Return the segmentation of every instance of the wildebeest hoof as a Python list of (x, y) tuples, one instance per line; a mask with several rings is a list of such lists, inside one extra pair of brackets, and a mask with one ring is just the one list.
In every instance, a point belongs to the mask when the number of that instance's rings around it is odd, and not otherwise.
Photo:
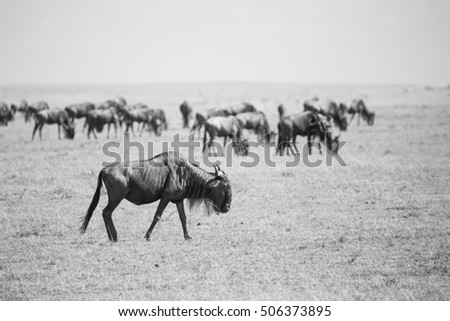
[(192, 240), (192, 239), (189, 235), (185, 235), (184, 237), (186, 241), (187, 240), (188, 242), (188, 240)]

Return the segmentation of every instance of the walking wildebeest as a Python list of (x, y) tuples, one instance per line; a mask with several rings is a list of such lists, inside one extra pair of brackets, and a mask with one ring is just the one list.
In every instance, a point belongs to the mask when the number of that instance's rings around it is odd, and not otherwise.
[(90, 136), (91, 131), (95, 139), (98, 139), (95, 133), (95, 129), (98, 132), (102, 132), (104, 125), (108, 125), (107, 134), (107, 138), (109, 138), (110, 127), (113, 123), (115, 131), (115, 137), (117, 138), (118, 117), (115, 109), (113, 108), (102, 110), (97, 110), (97, 109), (90, 111), (86, 117), (86, 122), (88, 129), (87, 134), (88, 140)]
[(76, 104), (67, 106), (65, 109), (67, 112), (72, 122), (73, 122), (75, 118), (81, 118), (86, 117), (89, 112), (95, 109), (95, 105), (93, 103), (87, 102), (83, 102), (85, 103)]
[[(284, 117), (278, 124), (278, 130), (279, 134), (277, 150), (277, 154), (283, 155), (283, 151), (288, 147), (292, 150), (292, 146), (298, 154), (298, 150), (296, 146), (296, 139), (297, 135), (303, 136), (307, 136), (308, 152), (310, 155), (312, 152), (312, 141), (315, 136), (319, 137), (320, 142), (325, 142), (327, 148), (333, 152), (331, 132), (328, 131), (325, 123), (325, 119), (321, 119), (317, 114), (310, 111), (300, 113)], [(319, 151), (321, 155), (321, 146), (319, 143)]]
[(32, 135), (32, 140), (34, 140), (34, 137), (37, 130), (39, 130), (39, 136), (42, 141), (42, 129), (45, 124), (58, 124), (58, 139), (61, 139), (60, 131), (62, 126), (65, 133), (65, 138), (73, 139), (75, 134), (75, 130), (65, 109), (51, 108), (53, 109), (46, 109), (36, 112), (34, 116), (35, 122), (35, 126)]
[(242, 129), (246, 129), (250, 131), (254, 131), (258, 138), (258, 141), (261, 142), (264, 140), (268, 143), (270, 142), (271, 134), (270, 127), (266, 115), (262, 112), (244, 112), (246, 113), (241, 113), (235, 116), (239, 123)]
[[(238, 120), (234, 116), (230, 116), (226, 117), (219, 116), (217, 117), (213, 117), (207, 120), (205, 124), (204, 123), (205, 129), (203, 143), (203, 152), (205, 149), (209, 149), (215, 137), (224, 137), (223, 149), (226, 145), (227, 137), (232, 139), (233, 148), (236, 154), (246, 156), (248, 153), (248, 145), (247, 141), (242, 139), (242, 129)], [(210, 139), (207, 141), (207, 134), (209, 134)]]
[(344, 103), (339, 104), (341, 108), (346, 110), (349, 115), (350, 113), (351, 117), (349, 123), (352, 121), (356, 114), (358, 115), (357, 122), (358, 126), (360, 123), (360, 117), (362, 117), (364, 121), (366, 121), (368, 125), (373, 125), (374, 123), (375, 113), (368, 110), (363, 100), (361, 99), (354, 99)]
[(160, 200), (152, 223), (144, 237), (148, 241), (155, 226), (160, 219), (163, 212), (169, 202), (176, 204), (182, 226), (184, 237), (187, 240), (191, 238), (188, 233), (186, 225), (186, 216), (183, 202), (186, 198), (191, 209), (199, 204), (205, 204), (209, 212), (213, 210), (217, 213), (226, 213), (230, 210), (232, 196), (231, 185), (226, 175), (219, 167), (215, 167), (215, 173), (209, 173), (202, 169), (193, 165), (182, 155), (172, 152), (165, 152), (151, 159), (134, 161), (127, 163), (115, 163), (105, 167), (99, 173), (96, 191), (79, 231), (84, 234), (94, 211), (99, 201), (102, 181), (107, 189), (108, 197), (108, 203), (102, 212), (109, 240), (117, 242), (117, 234), (112, 219), (112, 213), (122, 200), (126, 199), (135, 205), (149, 204)]
[(183, 128), (189, 128), (189, 119), (192, 118), (192, 114), (193, 110), (191, 106), (185, 101), (180, 105), (180, 111), (182, 115), (183, 121)]

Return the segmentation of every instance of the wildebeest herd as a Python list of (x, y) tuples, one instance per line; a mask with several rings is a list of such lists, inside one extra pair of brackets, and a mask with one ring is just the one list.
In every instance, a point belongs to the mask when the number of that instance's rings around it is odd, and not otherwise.
[[(191, 163), (180, 154), (166, 152), (148, 160), (139, 160), (125, 164), (117, 163), (103, 168), (98, 176), (97, 188), (90, 206), (80, 228), (81, 233), (85, 232), (94, 210), (99, 202), (101, 186), (105, 185), (108, 195), (108, 203), (102, 212), (108, 236), (111, 241), (117, 241), (117, 233), (112, 221), (112, 213), (124, 198), (137, 205), (152, 203), (160, 200), (153, 222), (145, 235), (147, 240), (169, 202), (176, 203), (185, 238), (190, 239), (186, 226), (186, 217), (183, 202), (186, 198), (191, 206), (205, 204), (209, 212), (226, 213), (231, 208), (231, 185), (225, 173), (215, 166), (215, 173), (209, 173)], [(368, 125), (373, 125), (375, 113), (368, 110), (364, 101), (361, 98), (339, 103), (332, 100), (324, 100), (314, 97), (303, 102), (303, 110), (287, 116), (284, 105), (278, 105), (279, 120), (276, 132), (271, 130), (265, 113), (259, 111), (250, 103), (242, 103), (220, 109), (211, 109), (193, 114), (193, 109), (187, 101), (181, 102), (182, 128), (189, 128), (193, 117), (193, 124), (189, 131), (200, 134), (203, 127), (203, 151), (208, 151), (215, 138), (224, 137), (224, 147), (230, 138), (236, 155), (247, 155), (249, 147), (243, 131), (255, 134), (259, 143), (270, 143), (277, 135), (276, 153), (282, 156), (286, 152), (299, 153), (295, 140), (298, 135), (307, 137), (308, 150), (311, 154), (314, 138), (319, 138), (319, 153), (323, 144), (328, 151), (336, 154), (339, 150), (339, 138), (342, 131), (345, 131), (356, 115), (359, 126), (361, 117)], [(122, 97), (97, 104), (86, 102), (61, 108), (52, 108), (44, 101), (28, 104), (24, 99), (17, 105), (0, 102), (0, 125), (7, 126), (9, 122), (14, 121), (16, 113), (22, 113), (26, 122), (35, 121), (31, 139), (33, 140), (37, 131), (42, 140), (42, 129), (45, 124), (58, 124), (58, 138), (61, 139), (61, 127), (65, 138), (75, 139), (75, 119), (84, 119), (83, 128), (88, 138), (97, 136), (107, 125), (107, 138), (109, 138), (111, 124), (114, 128), (116, 138), (119, 127), (135, 136), (135, 123), (141, 136), (145, 130), (158, 136), (169, 127), (163, 109), (153, 109), (142, 103), (130, 104)], [(338, 131), (339, 135), (332, 135), (333, 127)]]

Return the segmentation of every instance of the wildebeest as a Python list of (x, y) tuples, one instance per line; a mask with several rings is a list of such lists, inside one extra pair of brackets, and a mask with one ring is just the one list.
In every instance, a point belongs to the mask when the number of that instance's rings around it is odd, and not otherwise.
[(323, 106), (318, 97), (315, 97), (305, 100), (303, 105), (304, 107), (304, 111), (310, 111), (314, 113), (320, 114), (326, 116), (327, 116), (327, 111)]
[(338, 107), (336, 102), (332, 100), (329, 100), (325, 102), (325, 103), (327, 110), (327, 114), (333, 121), (335, 125), (336, 126), (342, 131), (346, 131), (347, 129), (348, 123), (347, 118), (346, 116), (347, 112), (345, 108), (344, 109), (340, 103)]
[(201, 112), (196, 113), (194, 123), (192, 129), (191, 127), (191, 132), (195, 132), (196, 129), (200, 134), (201, 129), (209, 118), (214, 117), (220, 116), (224, 117), (232, 115), (231, 114), (230, 110), (224, 109), (208, 109), (207, 111)]
[(314, 98), (309, 99), (304, 102), (304, 111), (310, 111), (320, 115), (326, 116), (328, 119), (332, 119), (334, 123), (340, 130), (345, 131), (347, 130), (347, 126), (348, 124), (346, 116), (346, 110), (339, 105), (333, 100), (329, 99), (321, 101), (316, 97), (312, 97)]
[(146, 125), (150, 125), (152, 119), (153, 111), (147, 107), (149, 106), (140, 103), (133, 105), (119, 108), (119, 113), (121, 113), (124, 122), (126, 126), (125, 132), (129, 131), (130, 127), (134, 137), (135, 136), (134, 127), (134, 123), (141, 124), (140, 136), (142, 136), (142, 133)]
[(28, 113), (29, 117), (34, 117), (39, 111), (46, 110), (50, 109), (50, 108), (47, 102), (43, 101), (39, 101), (28, 106)]
[(182, 115), (183, 121), (183, 128), (189, 128), (189, 119), (192, 118), (192, 114), (193, 110), (191, 106), (185, 101), (180, 105), (180, 111)]
[(102, 182), (106, 187), (108, 195), (108, 203), (102, 212), (109, 240), (117, 242), (117, 234), (112, 219), (112, 213), (122, 200), (126, 199), (136, 205), (148, 204), (160, 200), (152, 223), (145, 235), (146, 240), (149, 240), (152, 232), (169, 202), (176, 204), (181, 222), (185, 240), (190, 239), (186, 225), (186, 216), (183, 202), (186, 198), (191, 208), (204, 203), (208, 210), (218, 213), (225, 213), (229, 211), (231, 205), (232, 195), (231, 185), (226, 175), (219, 167), (215, 167), (215, 173), (209, 173), (191, 163), (181, 155), (173, 152), (166, 152), (147, 160), (140, 160), (127, 163), (115, 163), (103, 168), (98, 175), (97, 187), (91, 203), (80, 227), (81, 234), (85, 233), (93, 213), (99, 201)]
[(8, 126), (8, 122), (9, 122), (13, 120), (13, 113), (6, 103), (2, 102), (0, 102), (0, 125)]
[[(332, 139), (331, 132), (328, 131), (325, 123), (325, 119), (321, 119), (316, 113), (309, 111), (284, 117), (278, 124), (278, 136), (279, 134), (277, 149), (277, 154), (283, 155), (284, 150), (289, 147), (292, 152), (292, 146), (298, 154), (298, 150), (296, 146), (296, 138), (298, 135), (303, 136), (307, 136), (308, 152), (310, 155), (312, 152), (312, 139), (318, 135), (320, 142), (326, 142), (326, 147), (331, 151), (333, 151), (332, 144)], [(319, 143), (319, 152), (322, 153), (321, 150)]]
[(30, 119), (28, 104), (26, 100), (22, 99), (23, 100), (20, 100), (19, 104), (11, 104), (11, 108), (16, 110), (16, 112), (19, 112), (23, 114), (25, 122), (28, 122)]
[(258, 138), (258, 141), (261, 142), (264, 140), (268, 143), (270, 142), (270, 138), (271, 134), (270, 127), (266, 115), (262, 112), (247, 112), (245, 113), (241, 113), (235, 116), (239, 123), (242, 129), (246, 129), (250, 131), (254, 131)]
[(168, 125), (165, 113), (162, 109), (151, 109), (152, 113), (151, 115), (152, 117), (150, 122), (149, 131), (153, 130), (157, 136), (161, 136), (161, 133), (162, 129), (166, 130), (168, 129)]
[(117, 100), (117, 101), (120, 106), (126, 106), (127, 104), (127, 103), (126, 99), (122, 97), (118, 97)]
[(362, 117), (364, 121), (366, 121), (368, 125), (373, 125), (374, 123), (375, 113), (368, 110), (363, 100), (361, 99), (354, 99), (344, 103), (339, 104), (341, 108), (346, 110), (349, 115), (350, 113), (351, 117), (349, 123), (352, 121), (356, 114), (358, 115), (357, 122), (358, 126), (360, 123), (360, 117)]
[[(224, 137), (223, 149), (226, 145), (227, 137), (232, 139), (233, 148), (236, 154), (244, 156), (248, 154), (248, 145), (247, 141), (242, 139), (242, 129), (238, 120), (234, 116), (230, 116), (226, 117), (219, 116), (217, 117), (213, 117), (208, 119), (204, 125), (205, 129), (203, 141), (203, 151), (208, 150), (210, 147), (215, 137)], [(209, 133), (209, 140), (207, 140), (207, 136)]]
[(96, 140), (97, 138), (95, 131), (102, 132), (104, 126), (108, 124), (107, 134), (107, 138), (109, 138), (110, 127), (112, 123), (115, 130), (115, 136), (117, 139), (118, 116), (116, 110), (113, 108), (102, 110), (97, 110), (97, 109), (90, 111), (86, 117), (86, 123), (88, 128), (87, 135), (89, 140), (91, 132)]
[(83, 102), (85, 103), (76, 104), (67, 106), (65, 109), (67, 112), (72, 122), (73, 122), (75, 118), (81, 118), (86, 117), (89, 112), (95, 109), (95, 105), (93, 103), (87, 102)]
[(73, 139), (75, 134), (75, 130), (72, 122), (71, 122), (66, 110), (57, 108), (50, 109), (46, 109), (36, 112), (34, 116), (35, 122), (35, 126), (32, 135), (32, 140), (34, 140), (34, 137), (37, 130), (39, 130), (39, 136), (42, 140), (42, 129), (45, 124), (58, 124), (58, 138), (61, 139), (60, 131), (62, 126), (65, 133), (65, 138)]
[(286, 111), (285, 107), (281, 104), (280, 104), (277, 109), (279, 116), (279, 120), (281, 120), (285, 115)]
[(244, 102), (239, 104), (231, 106), (225, 109), (225, 110), (229, 112), (229, 114), (235, 116), (241, 113), (252, 112), (256, 112), (256, 108), (251, 104)]

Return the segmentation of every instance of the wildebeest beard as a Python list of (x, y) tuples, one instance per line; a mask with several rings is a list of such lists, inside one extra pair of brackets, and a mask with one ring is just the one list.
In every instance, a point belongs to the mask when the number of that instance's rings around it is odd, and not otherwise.
[(195, 167), (189, 166), (192, 171), (188, 186), (189, 190), (187, 197), (187, 201), (189, 208), (191, 211), (203, 205), (207, 215), (211, 215), (213, 213), (219, 214), (228, 212), (230, 207), (232, 194), (231, 189), (231, 185), (227, 177), (217, 168), (213, 178), (204, 175), (205, 172)]

